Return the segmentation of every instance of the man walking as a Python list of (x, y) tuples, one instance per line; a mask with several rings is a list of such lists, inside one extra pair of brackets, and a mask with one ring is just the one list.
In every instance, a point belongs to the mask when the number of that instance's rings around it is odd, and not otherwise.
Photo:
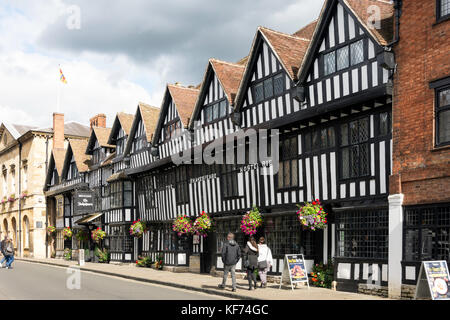
[(3, 240), (1, 241), (0, 246), (0, 250), (3, 256), (2, 260), (0, 262), (0, 268), (4, 267), (3, 266), (3, 263), (7, 260), (5, 250), (5, 245), (8, 238), (7, 235), (5, 235)]
[(235, 271), (236, 265), (239, 260), (241, 256), (241, 251), (239, 246), (234, 239), (234, 234), (230, 232), (227, 236), (227, 242), (223, 245), (221, 255), (224, 266), (224, 271), (222, 284), (218, 286), (220, 289), (224, 289), (228, 277), (228, 273), (231, 272), (232, 282), (232, 291), (235, 292), (236, 290), (236, 282)]

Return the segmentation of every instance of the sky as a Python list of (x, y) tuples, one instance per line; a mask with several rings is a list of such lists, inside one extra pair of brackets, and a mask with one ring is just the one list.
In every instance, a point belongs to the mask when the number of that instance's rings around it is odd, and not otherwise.
[[(66, 121), (75, 121), (88, 125), (90, 118), (99, 113), (107, 114), (107, 126), (111, 126), (117, 112), (126, 112), (134, 114), (139, 101), (160, 107), (166, 84), (178, 82), (184, 85), (197, 85), (202, 81), (209, 57), (234, 62), (248, 55), (257, 27), (262, 26), (290, 34), (318, 18), (323, 1), (315, 0), (113, 0), (0, 0), (0, 121), (43, 127), (50, 127), (53, 111), (64, 112)], [(59, 80), (60, 66), (68, 83), (63, 85)]]

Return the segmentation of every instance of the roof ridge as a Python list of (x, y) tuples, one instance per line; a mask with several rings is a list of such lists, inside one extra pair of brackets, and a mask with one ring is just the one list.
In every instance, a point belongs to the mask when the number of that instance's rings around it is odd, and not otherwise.
[[(149, 107), (156, 109), (161, 109), (157, 107), (149, 104), (147, 103), (142, 102), (138, 102), (138, 105), (141, 106), (141, 105)], [(130, 114), (122, 112), (122, 113), (130, 115), (131, 115), (135, 116), (132, 114)]]
[(300, 40), (309, 41), (311, 40), (304, 38), (303, 38), (288, 34), (278, 31), (262, 26), (260, 26), (259, 25), (258, 30), (266, 30), (270, 32), (272, 32), (278, 34), (282, 36), (288, 37)]
[(172, 84), (167, 84), (167, 86), (178, 88), (191, 90), (198, 91), (199, 91), (199, 89), (186, 87), (182, 85)]
[(220, 63), (227, 64), (232, 66), (241, 68), (245, 68), (245, 66), (240, 64), (230, 62), (214, 58), (210, 58), (209, 60), (211, 61), (215, 61)]

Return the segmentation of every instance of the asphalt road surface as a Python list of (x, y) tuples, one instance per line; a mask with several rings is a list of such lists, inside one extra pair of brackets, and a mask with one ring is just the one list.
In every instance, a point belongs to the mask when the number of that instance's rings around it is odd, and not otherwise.
[(82, 271), (78, 273), (71, 272), (67, 273), (67, 268), (17, 261), (13, 263), (14, 269), (0, 269), (0, 300), (26, 300), (30, 299), (49, 300), (76, 300), (80, 299), (97, 300), (183, 300), (187, 299), (192, 300), (202, 300), (225, 299), (222, 297), (185, 290), (150, 284), (109, 276)]

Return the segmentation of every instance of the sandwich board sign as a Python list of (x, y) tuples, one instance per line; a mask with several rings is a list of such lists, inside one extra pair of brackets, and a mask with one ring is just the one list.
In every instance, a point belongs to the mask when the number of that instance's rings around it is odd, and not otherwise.
[(293, 284), (302, 283), (306, 283), (309, 289), (308, 275), (307, 272), (303, 254), (292, 254), (288, 255), (285, 255), (284, 261), (284, 265), (281, 278), (280, 280), (280, 284), (279, 288), (281, 288), (283, 282), (289, 282), (293, 291), (294, 289)]
[(416, 287), (415, 299), (423, 299), (430, 298), (433, 300), (450, 300), (449, 281), (449, 273), (448, 266), (446, 261), (423, 261), (420, 268), (419, 275)]

